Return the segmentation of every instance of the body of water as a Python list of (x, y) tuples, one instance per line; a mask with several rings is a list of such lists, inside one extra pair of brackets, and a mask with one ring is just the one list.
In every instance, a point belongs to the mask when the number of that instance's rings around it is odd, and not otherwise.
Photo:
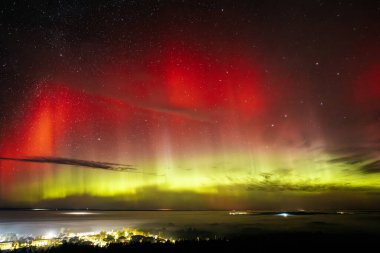
[(0, 211), (0, 235), (13, 233), (19, 236), (32, 236), (49, 234), (89, 232), (96, 232), (114, 230), (120, 230), (124, 228), (132, 228), (165, 236), (185, 238), (202, 237), (216, 237), (221, 238), (239, 236), (246, 236), (271, 233), (285, 233), (289, 232), (338, 234), (353, 233), (380, 235), (380, 212), (349, 212), (341, 213), (337, 212), (325, 213), (273, 213), (269, 212), (232, 215), (227, 211)]

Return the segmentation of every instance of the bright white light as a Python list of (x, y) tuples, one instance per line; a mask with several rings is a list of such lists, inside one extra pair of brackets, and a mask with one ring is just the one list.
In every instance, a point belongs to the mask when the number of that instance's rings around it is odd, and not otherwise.
[(66, 212), (62, 214), (69, 215), (94, 215), (99, 213), (87, 212)]
[(283, 213), (279, 213), (278, 216), (280, 216), (285, 217), (285, 218), (289, 216), (289, 214), (285, 212)]
[(44, 235), (43, 238), (46, 239), (51, 239), (57, 237), (57, 235), (52, 231), (50, 231)]

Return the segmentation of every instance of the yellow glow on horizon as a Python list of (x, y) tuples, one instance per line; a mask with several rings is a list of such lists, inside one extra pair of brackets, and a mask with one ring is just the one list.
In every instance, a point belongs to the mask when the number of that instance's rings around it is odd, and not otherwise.
[(81, 196), (86, 195), (100, 197), (111, 197), (116, 196), (137, 202), (142, 199), (152, 197), (153, 192), (168, 192), (176, 193), (185, 192), (203, 195), (226, 195), (239, 197), (247, 195), (247, 189), (273, 192), (278, 191), (301, 192), (311, 192), (315, 193), (340, 189), (347, 190), (380, 189), (378, 184), (379, 176), (375, 174), (364, 174), (359, 172), (357, 165), (327, 162), (335, 157), (325, 154), (314, 154), (300, 153), (292, 157), (280, 153), (274, 154), (261, 153), (254, 157), (244, 154), (239, 154), (207, 156), (177, 160), (170, 159), (170, 163), (166, 158), (162, 164), (156, 161), (149, 163), (142, 163), (138, 168), (140, 173), (117, 172), (111, 171), (59, 166), (55, 169), (55, 173), (46, 178), (41, 179), (34, 182), (21, 185), (15, 188), (22, 201), (33, 203), (41, 200), (60, 199), (72, 196)]

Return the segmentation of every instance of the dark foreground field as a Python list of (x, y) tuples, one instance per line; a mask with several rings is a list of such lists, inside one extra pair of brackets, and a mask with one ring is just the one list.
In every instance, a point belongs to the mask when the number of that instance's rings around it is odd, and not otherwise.
[(126, 252), (137, 253), (152, 252), (156, 253), (197, 252), (205, 252), (209, 253), (214, 252), (265, 252), (271, 249), (284, 250), (290, 250), (290, 252), (306, 252), (334, 249), (340, 252), (344, 249), (356, 249), (362, 251), (368, 251), (378, 246), (380, 240), (377, 236), (361, 234), (351, 234), (331, 235), (315, 233), (288, 233), (286, 234), (270, 234), (251, 237), (243, 237), (231, 239), (205, 240), (183, 240), (173, 243), (169, 242), (163, 243), (113, 243), (106, 247), (100, 247), (82, 244), (65, 243), (59, 246), (47, 248), (25, 248), (12, 251), (21, 253), (25, 252), (42, 253), (65, 253), (69, 252), (78, 253), (113, 253)]

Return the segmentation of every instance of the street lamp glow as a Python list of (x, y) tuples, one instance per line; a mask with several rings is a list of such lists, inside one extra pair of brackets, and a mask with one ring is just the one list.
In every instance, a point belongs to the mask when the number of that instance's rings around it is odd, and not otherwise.
[(278, 216), (280, 216), (285, 217), (285, 218), (289, 216), (289, 214), (285, 212), (281, 213), (279, 213)]

